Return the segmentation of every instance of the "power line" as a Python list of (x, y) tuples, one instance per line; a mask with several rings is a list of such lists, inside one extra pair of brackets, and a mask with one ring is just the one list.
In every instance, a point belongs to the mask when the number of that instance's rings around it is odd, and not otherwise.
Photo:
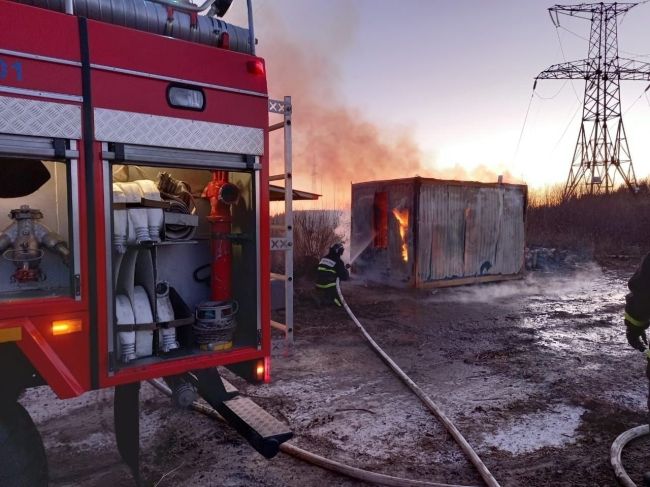
[(512, 159), (514, 164), (520, 148), (520, 147), (527, 121), (535, 92), (534, 87), (531, 94), (526, 112), (521, 130), (519, 136), (515, 151)]
[(566, 134), (576, 116), (579, 112), (583, 105), (579, 104), (573, 114), (571, 118), (565, 128), (560, 137), (555, 144), (550, 154), (553, 155)]
[[(561, 28), (563, 30), (579, 39), (589, 42), (588, 38), (577, 33), (561, 25), (557, 27), (556, 26), (556, 30)], [(645, 54), (637, 53), (619, 48), (619, 52), (624, 53), (628, 55), (639, 57), (650, 57), (650, 54)], [(627, 11), (623, 16), (624, 19), (627, 15)], [(646, 1), (639, 4), (646, 3), (650, 0), (646, 0)], [(565, 61), (566, 63), (566, 56), (564, 56)], [(622, 25), (622, 19), (620, 23)], [(562, 54), (564, 55), (564, 50)]]
[(589, 39), (565, 27), (560, 25), (560, 26), (557, 27), (560, 28), (578, 38), (586, 41), (589, 42)]
[(645, 54), (637, 53), (621, 49), (619, 49), (620, 52), (629, 55), (637, 57), (650, 57), (650, 54)]
[(561, 86), (560, 88), (554, 95), (547, 97), (546, 97), (539, 95), (534, 89), (533, 94), (542, 100), (550, 100), (556, 98), (562, 91), (566, 85), (568, 81), (567, 79)]
[(648, 85), (648, 86), (633, 102), (623, 113), (623, 115), (627, 114), (632, 108), (643, 96), (647, 94), (647, 92), (650, 88), (650, 85)]
[[(556, 27), (555, 31), (559, 44), (562, 55), (565, 62), (568, 62), (567, 59), (563, 46), (559, 32), (559, 29)], [(572, 89), (576, 98), (576, 100), (580, 102), (580, 97), (579, 97), (572, 80), (569, 80), (571, 84)]]

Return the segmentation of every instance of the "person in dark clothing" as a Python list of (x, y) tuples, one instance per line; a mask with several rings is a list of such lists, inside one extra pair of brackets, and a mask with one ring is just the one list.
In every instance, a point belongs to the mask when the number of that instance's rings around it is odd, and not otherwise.
[[(648, 351), (648, 342), (646, 334), (646, 330), (650, 324), (650, 253), (644, 257), (642, 262), (628, 282), (628, 287), (630, 291), (626, 296), (626, 301), (624, 319), (626, 327), (626, 337), (630, 346), (642, 352), (645, 352), (648, 359), (646, 370), (646, 375), (650, 383), (650, 354)], [(648, 411), (650, 415), (650, 390), (649, 388), (648, 401)]]
[(320, 303), (333, 304), (340, 307), (341, 305), (336, 288), (336, 279), (338, 278), (343, 281), (349, 280), (349, 273), (341, 258), (344, 251), (344, 247), (341, 243), (337, 243), (330, 248), (328, 254), (319, 261), (317, 272), (316, 286), (319, 296)]

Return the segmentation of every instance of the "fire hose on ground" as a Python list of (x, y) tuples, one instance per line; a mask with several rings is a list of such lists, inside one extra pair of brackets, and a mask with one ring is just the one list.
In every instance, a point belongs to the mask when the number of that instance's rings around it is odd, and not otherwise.
[(341, 292), (339, 280), (337, 278), (337, 290), (341, 303), (348, 314), (360, 330), (373, 349), (393, 371), (443, 424), (447, 430), (458, 444), (470, 461), (474, 465), (485, 482), (490, 487), (499, 487), (499, 484), (479, 457), (456, 427), (437, 404), (427, 396), (421, 388), (411, 380), (393, 360), (382, 350), (365, 329), (353, 313), (347, 304)]
[[(625, 487), (637, 487), (628, 475), (622, 465), (621, 457), (623, 448), (630, 442), (635, 439), (650, 434), (650, 429), (649, 425), (640, 425), (629, 430), (619, 435), (613, 443), (610, 450), (610, 460), (616, 477), (620, 484)], [(648, 485), (648, 474), (646, 474), (645, 481), (646, 485)]]
[[(490, 487), (500, 487), (496, 480), (460, 432), (444, 413), (439, 406), (422, 391), (377, 344), (364, 328), (348, 306), (341, 292), (339, 281), (337, 279), (337, 291), (343, 307), (374, 350), (393, 371), (443, 424), (448, 431), (477, 470), (485, 482)], [(463, 486), (424, 481), (413, 480), (372, 472), (347, 465), (321, 456), (300, 448), (286, 441), (280, 447), (281, 451), (294, 457), (332, 471), (363, 481), (383, 485), (397, 487), (463, 487)], [(194, 410), (211, 417), (222, 420), (221, 416), (211, 407), (194, 401), (191, 406)], [(166, 395), (171, 396), (172, 392), (166, 385), (159, 381), (148, 381), (154, 387)]]
[[(446, 484), (431, 482), (406, 479), (393, 476), (372, 472), (347, 465), (321, 456), (298, 447), (288, 442), (280, 444), (280, 451), (299, 459), (315, 465), (350, 477), (359, 480), (375, 484), (396, 487), (466, 487), (460, 485)], [(190, 406), (194, 410), (217, 420), (224, 421), (217, 411), (205, 404), (195, 402)], [(149, 384), (167, 396), (171, 397), (172, 393), (171, 389), (159, 380), (149, 380)]]
[[(425, 404), (445, 426), (478, 470), (488, 486), (498, 486), (499, 485), (467, 442), (435, 403), (428, 398), (424, 393), (390, 358), (374, 341), (351, 311), (341, 293), (339, 284), (337, 280), (337, 290), (342, 304), (348, 314), (358, 327), (374, 349), (391, 368)], [(610, 459), (616, 478), (623, 487), (637, 487), (622, 466), (622, 449), (633, 440), (641, 437), (650, 434), (650, 425), (640, 425), (624, 432), (615, 439), (610, 450)], [(646, 474), (644, 478), (645, 485), (650, 485), (650, 474)]]

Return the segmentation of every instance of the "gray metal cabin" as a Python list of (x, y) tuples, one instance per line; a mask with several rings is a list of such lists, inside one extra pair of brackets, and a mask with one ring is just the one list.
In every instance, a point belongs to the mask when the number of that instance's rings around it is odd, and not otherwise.
[(444, 180), (416, 177), (414, 178), (357, 183), (352, 185), (351, 224), (351, 254), (354, 259), (355, 272), (368, 279), (392, 285), (400, 285), (421, 288), (449, 286), (520, 278), (524, 272), (525, 217), (527, 185)]

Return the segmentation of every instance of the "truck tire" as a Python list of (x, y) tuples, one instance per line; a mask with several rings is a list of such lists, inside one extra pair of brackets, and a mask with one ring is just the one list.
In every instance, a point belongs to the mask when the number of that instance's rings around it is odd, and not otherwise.
[(17, 402), (8, 402), (0, 401), (0, 486), (7, 487), (39, 487), (48, 485), (48, 477), (47, 462), (44, 448), (41, 437), (28, 412)]

